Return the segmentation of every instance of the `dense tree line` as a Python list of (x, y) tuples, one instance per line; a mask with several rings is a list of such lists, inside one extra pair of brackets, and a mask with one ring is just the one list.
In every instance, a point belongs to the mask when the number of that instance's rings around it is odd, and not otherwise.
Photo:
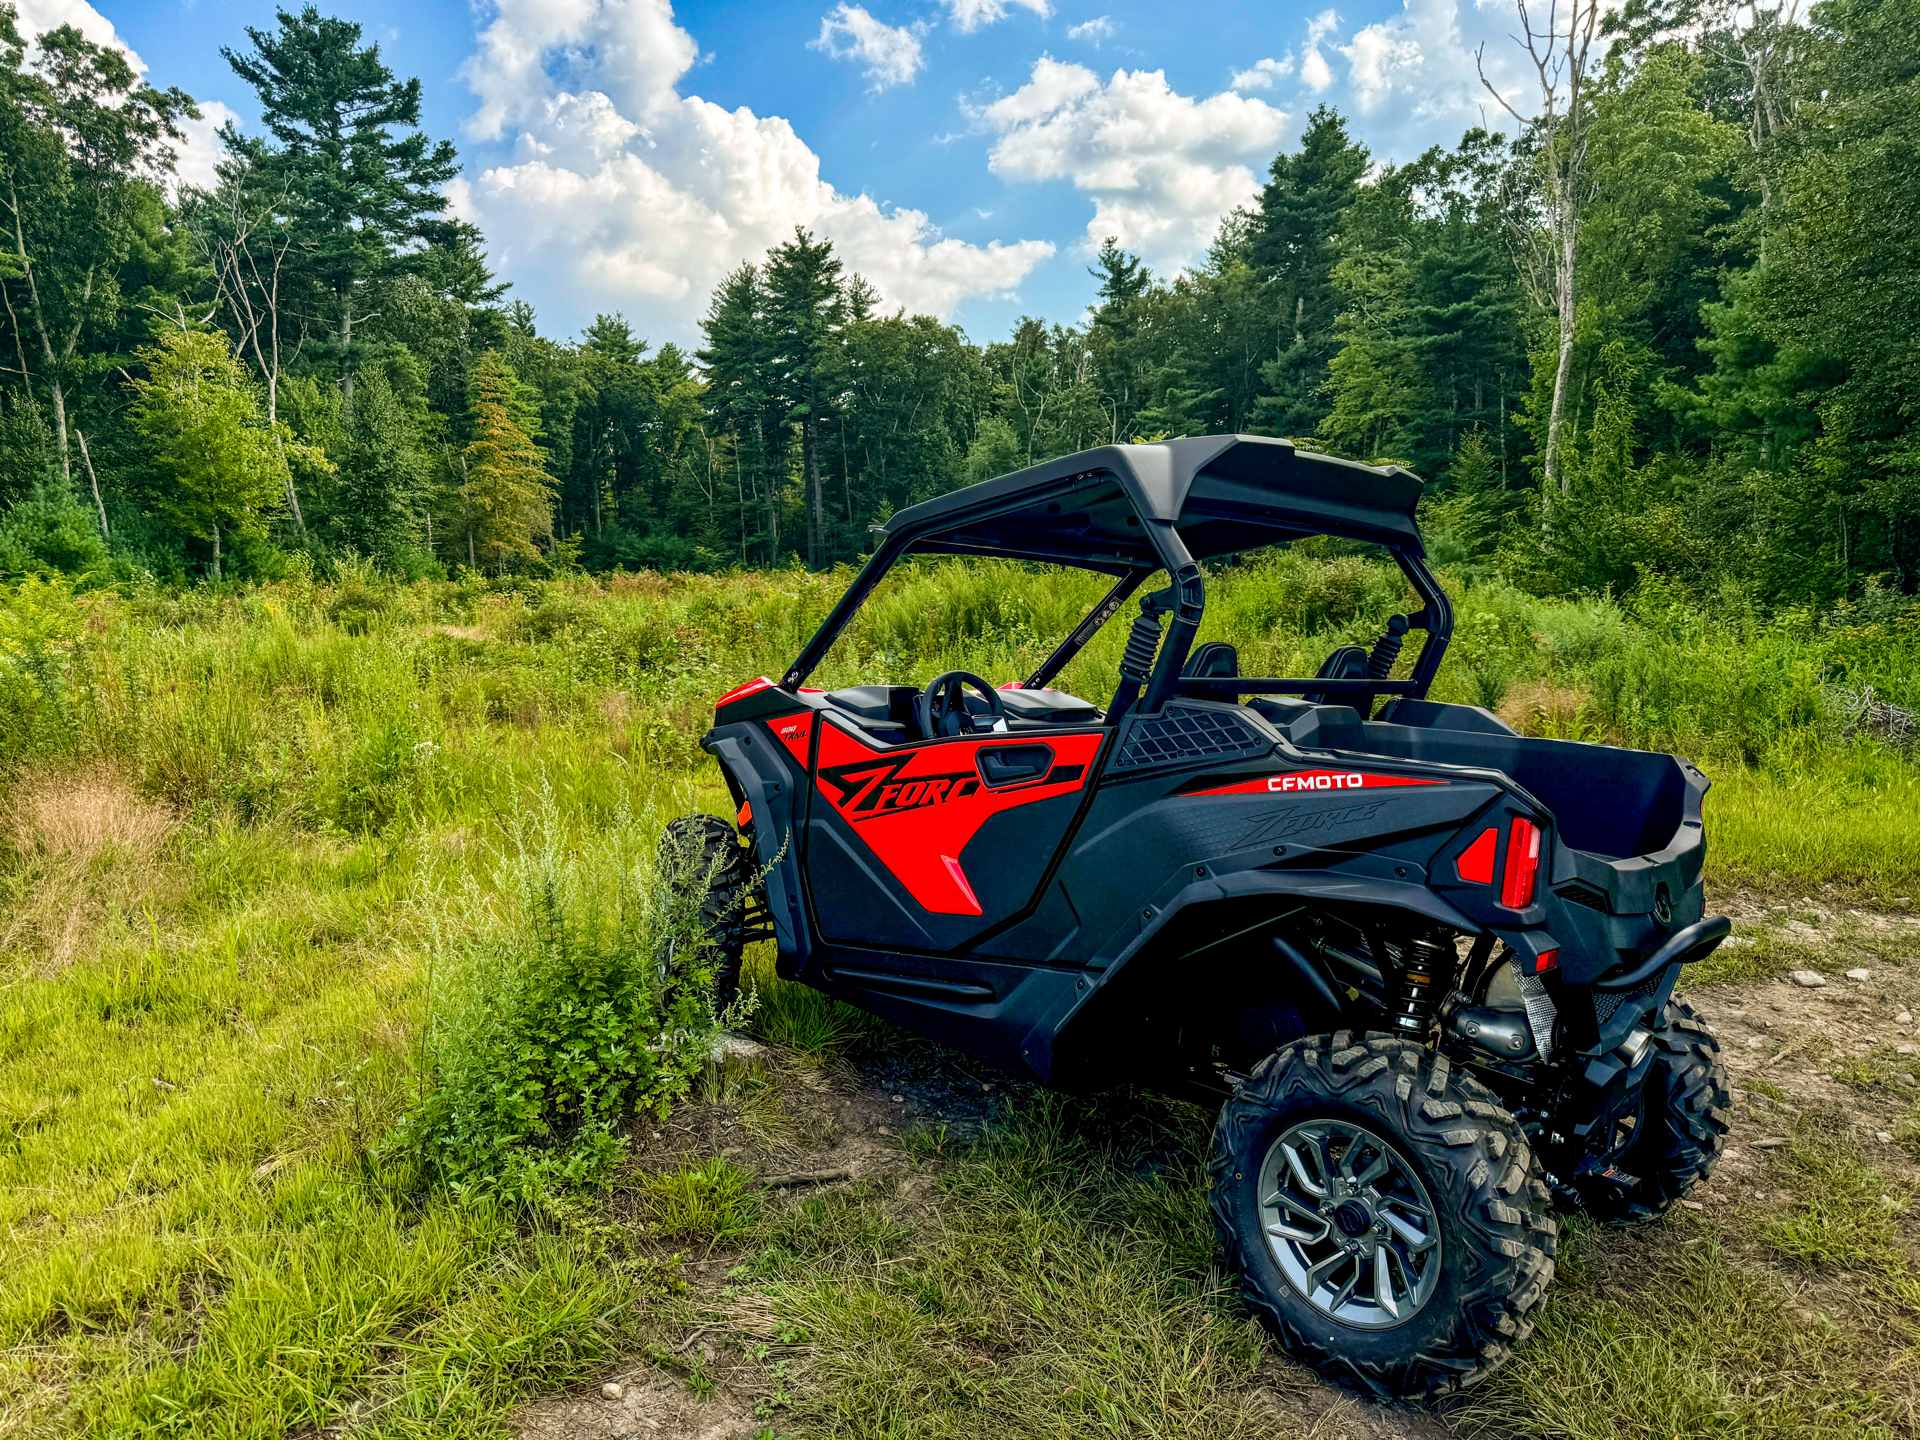
[(0, 569), (245, 578), (359, 557), (394, 573), (835, 563), (859, 556), (876, 519), (952, 487), (1107, 441), (1228, 431), (1281, 435), (1339, 455), (1405, 464), (1430, 482), (1429, 523), (1441, 556), (1549, 591), (1636, 586), (1648, 575), (1696, 592), (1730, 587), (1766, 606), (1818, 604), (1916, 584), (1917, 25), (1914, 5), (1893, 0), (1824, 0), (1806, 14), (1689, 0), (1640, 0), (1610, 15), (1581, 0), (1563, 42), (1580, 78), (1506, 136), (1479, 129), (1403, 164), (1379, 164), (1336, 111), (1317, 109), (1254, 201), (1226, 218), (1203, 265), (1159, 278), (1110, 240), (1094, 262), (1099, 301), (1074, 325), (1025, 318), (1009, 338), (978, 345), (954, 326), (887, 308), (826, 242), (802, 231), (717, 287), (694, 352), (640, 338), (619, 314), (601, 314), (576, 342), (553, 339), (489, 272), (481, 234), (445, 212), (455, 150), (420, 130), (420, 82), (395, 78), (354, 25), (305, 8), (224, 55), (262, 104), (261, 133), (228, 131), (215, 189), (175, 187), (169, 174), (191, 98), (153, 87), (69, 26), (27, 38), (0, 3)]

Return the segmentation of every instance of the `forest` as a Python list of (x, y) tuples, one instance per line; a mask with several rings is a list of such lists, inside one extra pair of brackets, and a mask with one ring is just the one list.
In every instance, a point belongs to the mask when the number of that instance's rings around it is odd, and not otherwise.
[(1338, 456), (1405, 465), (1428, 482), (1426, 526), (1440, 562), (1544, 595), (1632, 592), (1651, 577), (1706, 609), (1765, 614), (1899, 605), (1916, 585), (1917, 111), (1915, 9), (1889, 0), (1824, 0), (1810, 8), (1640, 0), (1599, 25), (1547, 110), (1398, 163), (1372, 155), (1348, 116), (1316, 109), (1252, 202), (1228, 215), (1198, 269), (1158, 277), (1111, 240), (1092, 261), (1099, 301), (1071, 324), (1032, 318), (984, 345), (937, 319), (890, 309), (824, 240), (804, 232), (730, 275), (711, 297), (697, 349), (649, 343), (615, 311), (560, 339), (489, 270), (485, 236), (447, 210), (456, 149), (420, 128), (420, 81), (395, 77), (356, 25), (304, 8), (223, 55), (260, 98), (258, 130), (226, 128), (218, 188), (201, 192), (170, 174), (192, 98), (148, 83), (69, 26), (27, 37), (0, 5), (0, 291), (0, 572), (121, 581), (262, 581), (360, 563), (396, 579), (804, 565), (819, 568), (859, 558), (872, 523), (926, 496), (1097, 443), (1232, 431), (1279, 435)]

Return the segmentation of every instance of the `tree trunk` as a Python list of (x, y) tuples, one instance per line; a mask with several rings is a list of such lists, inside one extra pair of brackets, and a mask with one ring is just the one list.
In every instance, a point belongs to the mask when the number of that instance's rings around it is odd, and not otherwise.
[(470, 569), (477, 570), (477, 564), (475, 550), (474, 534), (470, 528), (468, 537), (469, 545), (469, 565)]
[(820, 552), (824, 544), (824, 511), (821, 470), (819, 460), (819, 441), (817, 421), (811, 410), (803, 425), (804, 461), (809, 502), (809, 565), (816, 568), (821, 564)]
[(83, 434), (76, 426), (75, 430), (90, 479), (93, 497), (95, 501), (102, 532), (103, 539), (110, 538), (108, 522), (101, 496), (96, 473), (90, 459), (90, 453)]
[(213, 561), (213, 578), (217, 583), (222, 579), (221, 561), (221, 543), (220, 529), (216, 521), (212, 527)]
[(353, 376), (349, 362), (352, 339), (352, 301), (350, 290), (343, 303), (341, 312), (340, 339), (343, 353), (342, 358), (341, 389), (344, 401), (351, 402), (353, 396)]
[(56, 435), (63, 480), (71, 486), (71, 472), (64, 387), (57, 373), (49, 373), (48, 382), (54, 413)]
[(1574, 349), (1576, 317), (1575, 261), (1577, 221), (1570, 204), (1563, 207), (1561, 253), (1556, 280), (1557, 320), (1559, 332), (1559, 352), (1551, 405), (1544, 461), (1545, 478), (1548, 489), (1568, 493), (1569, 481), (1562, 471), (1560, 452)]
[[(276, 426), (273, 431), (277, 455), (281, 463), (286, 496), (297, 530), (304, 540), (306, 534), (303, 517), (298, 500), (290, 465), (285, 455), (283, 443)], [(272, 425), (272, 405), (270, 388), (270, 425)]]

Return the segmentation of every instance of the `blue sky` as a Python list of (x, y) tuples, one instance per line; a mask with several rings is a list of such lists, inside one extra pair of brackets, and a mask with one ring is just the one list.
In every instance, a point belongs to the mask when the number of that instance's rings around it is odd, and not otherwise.
[[(322, 9), (359, 21), (396, 72), (423, 79), (426, 129), (459, 142), (466, 168), (451, 197), (486, 232), (494, 262), (551, 333), (571, 336), (599, 310), (622, 310), (652, 340), (694, 341), (713, 282), (801, 225), (832, 237), (848, 264), (871, 277), (889, 302), (959, 322), (979, 341), (1002, 336), (1021, 313), (1072, 321), (1093, 296), (1086, 266), (1101, 234), (1113, 233), (1165, 275), (1199, 260), (1222, 213), (1252, 193), (1277, 148), (1291, 147), (1314, 104), (1336, 104), (1379, 159), (1404, 160), (1494, 115), (1475, 71), (1474, 51), (1485, 40), (1496, 82), (1514, 82), (1511, 9), (1461, 0), (1374, 0), (1342, 5), (1138, 4), (1115, 0), (820, 0), (747, 3), (743, 0), (419, 0), (406, 4), (337, 0)], [(221, 46), (246, 48), (245, 27), (274, 24), (263, 0), (18, 0), (27, 30), (67, 21), (129, 47), (153, 79), (212, 103), (182, 171), (202, 174), (212, 151), (204, 129), (226, 116), (255, 124), (253, 98), (218, 55)]]

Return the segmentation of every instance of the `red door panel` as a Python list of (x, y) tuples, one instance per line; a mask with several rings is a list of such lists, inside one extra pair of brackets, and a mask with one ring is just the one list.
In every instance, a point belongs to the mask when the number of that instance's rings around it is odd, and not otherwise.
[[(822, 820), (822, 802), (865, 851), (904, 889), (912, 904), (932, 916), (979, 917), (984, 927), (1006, 917), (986, 914), (962, 863), (963, 851), (986, 821), (1004, 812), (1084, 791), (1106, 732), (1013, 732), (950, 738), (911, 746), (879, 746), (829, 717), (821, 717), (815, 769), (815, 816)], [(1017, 867), (1032, 874), (1029, 895), (1064, 836), (1068, 809), (1047, 806), (1048, 821), (1021, 837)], [(841, 939), (882, 944), (886, 938), (845, 935)]]

